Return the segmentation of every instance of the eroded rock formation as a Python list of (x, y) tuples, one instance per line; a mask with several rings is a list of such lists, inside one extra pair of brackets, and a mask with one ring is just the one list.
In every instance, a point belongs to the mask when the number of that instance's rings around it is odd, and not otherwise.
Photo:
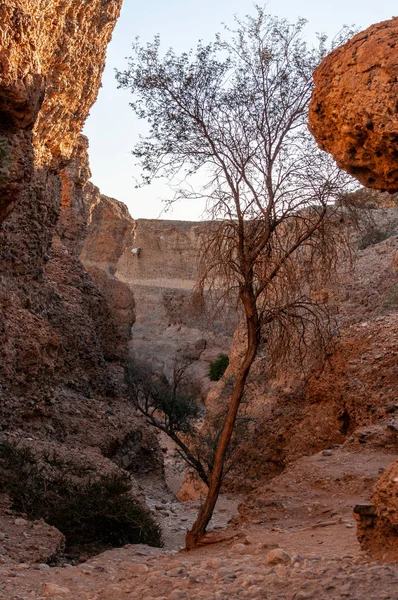
[[(87, 157), (87, 140), (80, 136), (80, 130), (97, 95), (107, 48), (123, 0), (52, 0), (46, 1), (12, 0), (0, 3), (0, 157), (0, 428), (14, 439), (31, 438), (41, 443), (64, 444), (95, 466), (101, 463), (101, 454), (135, 472), (162, 472), (162, 457), (155, 437), (139, 420), (125, 398), (124, 368), (129, 330), (134, 319), (132, 295), (127, 287), (112, 280), (111, 269), (93, 269), (90, 276), (79, 259), (88, 231), (93, 205), (103, 202), (98, 190), (88, 182), (90, 175)], [(112, 314), (113, 305), (122, 298), (123, 320)]]
[(0, 41), (0, 136), (7, 140), (8, 155), (5, 159), (3, 188), (0, 199), (0, 222), (17, 201), (21, 201), (35, 169), (50, 169), (55, 172), (72, 157), (81, 130), (90, 108), (96, 99), (104, 66), (106, 49), (120, 11), (122, 0), (45, 0), (12, 0), (0, 3), (1, 36)]
[(121, 347), (125, 349), (131, 336), (131, 328), (135, 320), (135, 302), (133, 293), (128, 285), (119, 280), (115, 275), (119, 259), (125, 250), (132, 248), (135, 223), (124, 204), (101, 194), (98, 188), (89, 182), (85, 187), (83, 197), (88, 213), (87, 231), (80, 254), (80, 258), (86, 270), (91, 276), (104, 296), (116, 322)]
[(314, 73), (315, 89), (313, 93), (309, 118), (309, 126), (320, 147), (331, 153), (340, 167), (355, 177), (365, 186), (383, 191), (396, 192), (398, 188), (398, 64), (397, 59), (398, 45), (398, 16), (389, 20), (373, 25), (327, 56)]
[[(211, 384), (208, 376), (210, 363), (222, 352), (228, 353), (237, 317), (236, 310), (213, 311), (211, 315), (205, 302), (195, 290), (200, 246), (212, 225), (208, 222), (192, 222), (138, 219), (135, 223), (134, 238), (126, 245), (117, 263), (116, 277), (133, 291), (136, 303), (136, 321), (133, 328), (130, 351), (134, 359), (145, 362), (152, 369), (170, 378), (173, 370), (173, 362), (176, 356), (187, 356), (192, 362), (189, 368), (190, 392), (205, 397)], [(100, 236), (96, 235), (97, 243), (101, 244)], [(87, 265), (87, 253), (83, 259)], [(139, 249), (137, 255), (133, 249)]]

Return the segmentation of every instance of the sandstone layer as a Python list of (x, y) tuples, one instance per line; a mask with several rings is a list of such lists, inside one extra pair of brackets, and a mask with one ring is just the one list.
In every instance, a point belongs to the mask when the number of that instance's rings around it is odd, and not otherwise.
[(84, 189), (83, 200), (88, 211), (87, 232), (80, 253), (80, 258), (86, 270), (91, 276), (106, 299), (107, 303), (116, 322), (121, 348), (126, 349), (127, 344), (131, 337), (131, 328), (135, 320), (135, 302), (133, 293), (129, 287), (115, 276), (118, 261), (126, 248), (132, 247), (135, 224), (124, 204), (114, 199), (102, 195), (97, 187), (88, 182)]
[[(336, 326), (326, 363), (321, 370), (300, 371), (294, 359), (269, 373), (266, 354), (261, 350), (255, 361), (246, 388), (247, 405), (243, 406), (241, 416), (249, 419), (249, 435), (245, 435), (237, 452), (235, 464), (225, 482), (230, 490), (247, 491), (279, 473), (300, 456), (330, 448), (335, 444), (347, 444), (349, 448), (358, 451), (365, 447), (382, 448), (391, 453), (398, 451), (398, 414), (395, 410), (396, 394), (398, 342), (398, 210), (392, 208), (374, 211), (375, 230), (379, 235), (369, 240), (366, 232), (356, 244), (362, 246), (368, 239), (366, 247), (359, 250), (354, 269), (342, 272), (339, 286), (330, 291), (330, 300), (336, 310)], [(209, 414), (219, 411), (228, 395), (228, 377), (237, 371), (245, 345), (245, 337), (237, 330), (231, 347), (229, 367), (224, 377), (209, 394), (206, 402)]]
[[(124, 381), (124, 366), (127, 356), (127, 344), (134, 319), (134, 300), (130, 289), (114, 277), (115, 263), (124, 246), (124, 235), (130, 235), (133, 223), (124, 206), (100, 195), (98, 189), (86, 181), (90, 175), (88, 163), (86, 138), (80, 136), (74, 159), (59, 174), (58, 198), (60, 206), (59, 217), (53, 228), (44, 230), (50, 241), (49, 246), (39, 246), (44, 241), (36, 238), (36, 248), (44, 254), (40, 265), (25, 247), (30, 241), (29, 230), (22, 226), (22, 208), (36, 218), (35, 204), (20, 203), (3, 224), (2, 271), (0, 286), (2, 335), (1, 340), (2, 359), (1, 366), (0, 410), (3, 429), (20, 432), (41, 439), (55, 439), (78, 447), (94, 446), (111, 458), (114, 452), (129, 470), (140, 472), (152, 469), (161, 473), (161, 459), (155, 438), (137, 418), (125, 399), (128, 395)], [(95, 222), (95, 208), (106, 206), (113, 216), (108, 215), (115, 228), (108, 256), (95, 235), (91, 237), (90, 228)], [(91, 278), (78, 258), (84, 247), (89, 248)], [(116, 236), (118, 226), (120, 237)]]
[[(397, 60), (398, 18), (394, 18), (372, 26), (326, 57), (314, 74), (315, 86), (310, 107), (309, 126), (321, 148), (331, 153), (339, 165), (367, 187), (392, 193), (398, 191), (398, 64)], [(372, 318), (362, 324), (369, 335), (361, 335), (356, 330), (355, 353), (344, 353), (344, 366), (341, 362), (340, 372), (331, 374), (334, 384), (319, 389), (328, 397), (331, 391), (340, 388), (342, 412), (348, 429), (360, 418), (370, 409), (373, 413), (373, 422), (385, 414), (384, 423), (371, 426), (362, 431), (361, 443), (371, 442), (394, 447), (397, 439), (398, 426), (396, 417), (392, 416), (396, 409), (395, 387), (396, 375), (390, 380), (390, 376), (396, 369), (396, 318), (392, 313), (386, 323), (381, 315), (375, 323)], [(363, 547), (382, 556), (396, 553), (397, 539), (396, 499), (397, 495), (396, 463), (380, 478), (374, 494), (375, 514), (364, 515), (359, 522), (358, 536)], [(383, 291), (377, 284), (370, 286), (363, 304), (374, 307), (375, 298), (385, 298), (379, 307), (384, 312), (396, 313), (397, 266), (396, 251), (391, 259), (391, 288)], [(349, 400), (352, 384), (356, 387), (361, 399), (368, 398), (367, 404), (353, 404)], [(359, 368), (358, 351), (362, 362), (369, 352), (373, 352), (373, 359), (366, 370), (364, 363)], [(351, 365), (356, 365), (353, 378), (347, 379), (347, 371), (352, 370)], [(364, 377), (364, 371), (374, 372), (373, 377)], [(346, 392), (339, 385), (346, 379)]]
[(394, 461), (380, 477), (375, 488), (372, 499), (373, 505), (370, 505), (368, 511), (369, 515), (361, 515), (358, 525), (358, 537), (362, 547), (380, 559), (398, 561), (398, 461)]
[(356, 35), (344, 45), (338, 48), (325, 58), (314, 74), (315, 87), (310, 107), (309, 126), (320, 147), (331, 153), (340, 167), (355, 177), (365, 186), (383, 191), (396, 192), (398, 188), (398, 115), (397, 99), (398, 93), (398, 63), (397, 58), (398, 46), (398, 16), (390, 20), (379, 23)]

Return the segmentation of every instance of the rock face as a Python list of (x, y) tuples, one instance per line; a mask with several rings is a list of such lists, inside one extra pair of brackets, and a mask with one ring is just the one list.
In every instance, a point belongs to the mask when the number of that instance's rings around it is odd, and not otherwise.
[[(205, 397), (211, 384), (208, 377), (209, 365), (221, 352), (228, 353), (238, 315), (232, 310), (209, 320), (205, 305), (195, 290), (199, 252), (202, 237), (212, 225), (206, 222), (169, 221), (140, 219), (135, 222), (134, 237), (126, 246), (117, 263), (116, 277), (133, 291), (136, 304), (136, 319), (132, 332), (130, 352), (134, 359), (145, 362), (154, 370), (170, 377), (173, 367), (173, 361), (177, 354), (189, 356), (192, 362), (188, 372), (192, 385), (190, 391)], [(87, 266), (85, 253), (83, 259)]]
[[(130, 327), (134, 319), (133, 301), (130, 289), (112, 279), (112, 265), (118, 256), (118, 241), (111, 247), (107, 267), (102, 259), (90, 266), (90, 276), (79, 259), (91, 226), (96, 222), (94, 205), (106, 205), (106, 201), (88, 181), (90, 174), (87, 157), (87, 139), (80, 136), (80, 130), (97, 95), (107, 48), (123, 0), (52, 0), (46, 1), (12, 0), (0, 5), (0, 160), (0, 427), (17, 439), (31, 438), (46, 444), (66, 444), (71, 451), (84, 456), (94, 465), (101, 465), (101, 454), (137, 473), (152, 471), (162, 475), (162, 458), (156, 439), (140, 421), (126, 400), (127, 392), (124, 381), (124, 368)], [(121, 207), (110, 201), (116, 222), (127, 232), (132, 227)], [(118, 302), (120, 310), (113, 315), (112, 310)]]
[(382, 474), (378, 481), (372, 498), (373, 506), (369, 506), (370, 510), (365, 512), (372, 514), (361, 514), (358, 520), (358, 537), (362, 547), (366, 550), (371, 552), (384, 560), (398, 560), (398, 461), (396, 461)]
[[(267, 376), (267, 363), (260, 350), (248, 379), (246, 391), (248, 401), (245, 416), (254, 418), (252, 432), (241, 445), (234, 468), (225, 480), (230, 489), (246, 490), (257, 481), (266, 481), (302, 455), (332, 448), (334, 444), (345, 444), (358, 451), (362, 448), (382, 448), (393, 453), (398, 451), (398, 408), (394, 411), (397, 392), (398, 365), (396, 358), (398, 351), (398, 241), (396, 235), (398, 228), (398, 209), (374, 211), (381, 232), (390, 231), (390, 237), (379, 242), (375, 240), (359, 251), (354, 271), (347, 272), (330, 298), (333, 306), (338, 306), (337, 322), (339, 329), (324, 368), (303, 379), (295, 360)], [(231, 348), (229, 366), (225, 376), (209, 394), (206, 403), (208, 412), (219, 410), (223, 399), (223, 389), (228, 386), (228, 375), (236, 372), (244, 347), (244, 335), (237, 330)]]
[[(366, 186), (382, 191), (394, 192), (398, 191), (398, 65), (397, 61), (398, 17), (372, 26), (326, 57), (314, 74), (315, 86), (310, 109), (309, 126), (320, 147), (331, 153), (339, 165)], [(362, 546), (381, 556), (386, 555), (396, 559), (398, 536), (397, 503), (398, 477), (397, 465), (395, 462), (380, 478), (374, 494), (374, 515), (366, 514), (359, 521), (358, 536)], [(374, 438), (393, 447), (396, 439), (397, 425), (396, 418), (392, 417), (385, 425), (387, 435), (380, 436), (377, 425), (364, 430), (360, 443), (366, 443)], [(384, 360), (396, 338), (389, 322), (387, 330), (381, 316), (375, 328), (375, 336), (385, 338), (383, 352), (375, 355), (374, 361)], [(384, 294), (384, 302), (380, 307), (383, 312), (396, 312), (396, 288), (393, 284)], [(392, 387), (384, 391), (381, 397), (383, 404), (378, 410), (383, 410), (390, 415), (391, 401), (396, 389)], [(383, 388), (390, 371), (374, 364), (374, 371), (385, 373), (378, 385)], [(376, 286), (369, 293), (365, 304), (374, 304), (372, 298), (381, 290)], [(391, 260), (391, 278), (397, 278), (396, 255)], [(345, 411), (348, 428), (352, 420), (349, 409)], [(396, 368), (395, 354), (391, 359), (391, 368)], [(366, 393), (365, 397), (375, 399), (376, 395)], [(363, 326), (369, 329), (369, 323), (365, 322)], [(363, 378), (357, 382), (363, 385)], [(373, 342), (372, 335), (367, 338)], [(389, 318), (394, 322), (394, 315)]]
[(89, 183), (85, 186), (83, 197), (88, 213), (87, 231), (84, 243), (80, 253), (80, 258), (86, 270), (91, 276), (106, 299), (107, 303), (116, 322), (121, 348), (126, 348), (128, 341), (131, 337), (131, 328), (135, 320), (135, 302), (133, 293), (129, 287), (115, 276), (118, 260), (125, 250), (132, 246), (135, 224), (124, 204), (116, 200), (102, 195), (94, 185)]
[(34, 563), (45, 563), (50, 562), (54, 557), (58, 556), (63, 552), (65, 545), (65, 539), (60, 531), (46, 523), (41, 519), (35, 522), (29, 521), (23, 518), (16, 518), (9, 509), (11, 503), (9, 499), (6, 495), (0, 494), (0, 514), (1, 530), (0, 539), (1, 543), (0, 564), (27, 562)]
[(398, 188), (398, 112), (397, 108), (398, 82), (397, 44), (398, 40), (398, 16), (393, 19), (376, 24), (355, 36), (350, 41), (327, 56), (314, 73), (315, 87), (310, 108), (309, 126), (320, 147), (332, 154), (339, 166), (355, 177), (365, 186), (383, 191), (396, 192)]
[(33, 177), (34, 169), (46, 169), (57, 170), (73, 155), (80, 132), (89, 110), (97, 96), (104, 64), (106, 50), (123, 0), (84, 0), (51, 0), (47, 1), (23, 0), (11, 0), (0, 5), (0, 21), (2, 25), (0, 44), (0, 137), (6, 140), (7, 156), (2, 166), (4, 188), (0, 196), (0, 222), (17, 201), (22, 201), (29, 179)]

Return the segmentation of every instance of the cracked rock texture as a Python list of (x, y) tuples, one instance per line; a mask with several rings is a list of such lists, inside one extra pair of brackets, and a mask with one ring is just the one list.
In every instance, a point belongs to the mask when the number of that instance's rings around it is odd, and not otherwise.
[(315, 86), (310, 107), (309, 126), (320, 147), (331, 153), (340, 167), (355, 177), (365, 186), (383, 191), (396, 192), (398, 188), (398, 67), (397, 55), (398, 51), (398, 16), (389, 20), (373, 25), (366, 30), (354, 36), (351, 40), (328, 55), (314, 73)]
[(26, 185), (36, 169), (49, 168), (55, 172), (72, 157), (83, 125), (89, 110), (96, 99), (104, 66), (106, 49), (120, 11), (122, 0), (38, 0), (12, 0), (0, 3), (0, 21), (2, 25), (0, 36), (0, 137), (7, 139), (8, 154), (4, 168), (6, 175), (0, 199), (0, 222), (18, 200), (22, 202), (26, 189)]

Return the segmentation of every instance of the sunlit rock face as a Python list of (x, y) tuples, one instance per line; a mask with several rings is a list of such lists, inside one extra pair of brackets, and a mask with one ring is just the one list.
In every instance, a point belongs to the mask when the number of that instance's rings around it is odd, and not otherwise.
[(7, 155), (1, 165), (0, 192), (0, 223), (22, 197), (35, 169), (50, 169), (55, 172), (70, 159), (75, 149), (80, 132), (90, 109), (97, 96), (104, 66), (106, 49), (119, 13), (122, 0), (11, 0), (0, 4), (0, 138), (6, 141)]
[[(398, 16), (389, 20), (373, 25), (333, 52), (325, 59), (314, 73), (315, 87), (310, 108), (309, 126), (320, 147), (333, 155), (339, 166), (355, 177), (366, 187), (393, 193), (398, 190)], [(357, 506), (358, 538), (363, 549), (384, 560), (397, 560), (398, 534), (398, 463), (394, 462), (380, 477), (372, 497), (373, 505)], [(394, 421), (387, 426), (395, 433), (396, 426)], [(389, 329), (388, 340), (394, 339)]]
[(398, 16), (390, 20), (379, 23), (358, 34), (345, 44), (326, 57), (314, 73), (315, 88), (310, 107), (309, 126), (320, 147), (332, 154), (339, 166), (355, 177), (365, 186), (383, 191), (396, 192), (398, 188)]

